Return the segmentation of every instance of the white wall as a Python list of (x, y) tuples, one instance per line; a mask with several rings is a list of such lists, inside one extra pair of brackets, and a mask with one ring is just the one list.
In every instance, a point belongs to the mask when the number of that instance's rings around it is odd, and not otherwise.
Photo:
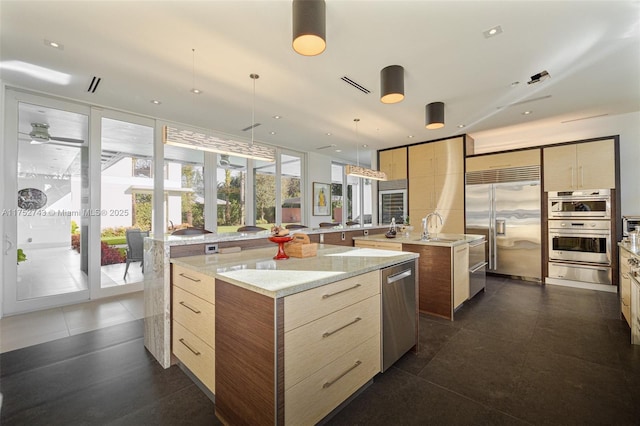
[[(308, 153), (308, 157), (307, 178), (305, 182), (305, 194), (303, 198), (306, 200), (312, 200), (312, 194), (313, 182), (331, 183), (331, 166), (332, 158), (327, 156), (315, 153)], [(310, 205), (305, 211), (306, 221), (304, 218), (302, 223), (306, 223), (308, 227), (318, 227), (320, 223), (330, 220), (330, 216), (312, 216), (312, 206)]]
[(640, 214), (640, 151), (640, 111), (618, 115), (600, 117), (564, 123), (541, 121), (499, 129), (475, 133), (469, 132), (475, 141), (475, 153), (481, 153), (492, 152), (525, 147), (536, 146), (618, 135), (620, 136), (620, 168), (621, 186), (620, 190), (622, 214)]

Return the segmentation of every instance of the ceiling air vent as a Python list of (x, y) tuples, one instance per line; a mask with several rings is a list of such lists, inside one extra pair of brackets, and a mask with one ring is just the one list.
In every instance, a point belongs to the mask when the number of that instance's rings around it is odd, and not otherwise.
[(371, 91), (363, 86), (354, 81), (348, 77), (344, 76), (340, 78), (343, 81), (354, 87), (364, 93), (367, 94), (371, 93)]
[(90, 84), (87, 90), (90, 93), (95, 93), (100, 82), (101, 82), (101, 78), (99, 77), (94, 76), (92, 79)]
[(261, 123), (256, 123), (254, 124), (242, 129), (242, 131), (247, 131), (257, 127), (261, 125)]

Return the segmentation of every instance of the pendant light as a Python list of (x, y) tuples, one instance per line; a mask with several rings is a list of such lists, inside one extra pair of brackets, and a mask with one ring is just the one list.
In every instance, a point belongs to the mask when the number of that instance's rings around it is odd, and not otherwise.
[(358, 127), (359, 117), (354, 119), (356, 133), (357, 153), (357, 165), (347, 165), (345, 169), (345, 173), (347, 176), (351, 176), (369, 179), (386, 181), (387, 177), (385, 172), (359, 166), (359, 146)]
[(235, 140), (233, 136), (220, 134), (219, 136), (166, 126), (163, 127), (163, 140), (164, 144), (199, 150), (214, 152), (225, 155), (230, 155), (257, 160), (271, 162), (275, 162), (275, 149), (271, 147), (260, 145), (254, 143), (255, 111), (255, 82), (260, 76), (253, 73), (249, 75), (253, 82), (253, 97), (252, 110), (251, 139), (250, 143), (245, 141)]
[(391, 65), (382, 69), (380, 73), (381, 97), (380, 99), (382, 103), (389, 104), (400, 102), (404, 99), (404, 70), (402, 66), (398, 65)]
[(321, 54), (326, 49), (326, 31), (325, 0), (293, 0), (292, 7), (292, 26), (293, 40), (292, 45), (294, 50), (298, 53), (305, 56), (313, 56)]
[(433, 102), (426, 105), (426, 110), (425, 127), (430, 130), (443, 128), (445, 124), (444, 115), (444, 102)]

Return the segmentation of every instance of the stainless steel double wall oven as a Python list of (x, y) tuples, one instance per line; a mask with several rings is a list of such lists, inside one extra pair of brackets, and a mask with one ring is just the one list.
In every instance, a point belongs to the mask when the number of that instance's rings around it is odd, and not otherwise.
[(610, 190), (586, 190), (548, 193), (548, 229), (549, 255), (548, 276), (552, 278), (600, 284), (612, 284), (612, 254), (611, 199)]

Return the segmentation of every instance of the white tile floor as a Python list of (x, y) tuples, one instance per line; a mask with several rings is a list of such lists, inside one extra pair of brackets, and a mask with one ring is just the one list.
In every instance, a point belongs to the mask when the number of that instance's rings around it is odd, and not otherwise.
[(144, 306), (143, 291), (52, 309), (6, 317), (0, 320), (0, 353), (54, 340), (65, 337), (142, 318), (144, 317)]

